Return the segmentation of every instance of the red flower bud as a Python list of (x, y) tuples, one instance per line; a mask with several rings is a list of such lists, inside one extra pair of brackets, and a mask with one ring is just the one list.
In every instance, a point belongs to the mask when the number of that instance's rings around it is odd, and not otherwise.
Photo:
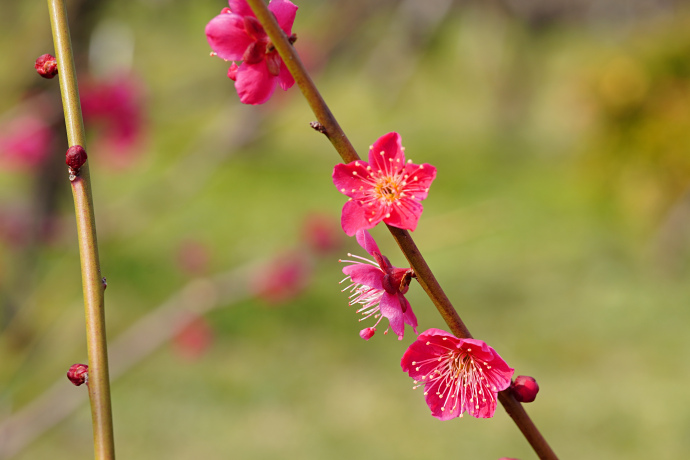
[(376, 327), (367, 327), (369, 328), (362, 329), (360, 332), (360, 337), (363, 339), (368, 341), (371, 337), (373, 337), (376, 331)]
[(84, 364), (73, 364), (69, 369), (67, 373), (68, 378), (75, 386), (79, 386), (85, 383), (89, 384), (88, 383), (88, 365)]
[(76, 175), (87, 160), (87, 156), (86, 152), (83, 147), (79, 145), (76, 145), (69, 148), (66, 153), (66, 163), (70, 169), (70, 173)]
[(36, 59), (35, 64), (35, 68), (39, 75), (47, 79), (51, 79), (55, 77), (58, 72), (56, 58), (49, 54), (45, 54)]
[(534, 401), (539, 390), (539, 387), (536, 381), (533, 377), (520, 375), (516, 378), (512, 386), (513, 394), (518, 401), (526, 403)]

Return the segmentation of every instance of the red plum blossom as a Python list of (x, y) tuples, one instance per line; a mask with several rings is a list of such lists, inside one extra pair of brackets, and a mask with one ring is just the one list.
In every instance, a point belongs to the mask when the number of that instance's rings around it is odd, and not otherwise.
[(489, 418), (493, 416), (497, 405), (497, 393), (509, 387), (515, 369), (509, 367), (496, 351), (481, 340), (458, 338), (447, 332), (437, 329), (429, 329), (421, 334), (410, 346), (403, 356), (401, 362), (402, 370), (415, 380), (415, 388), (424, 385), (425, 400), (431, 411), (433, 416), (441, 420), (447, 420), (457, 417), (462, 417), (465, 411), (477, 418)]
[(404, 334), (405, 324), (411, 325), (416, 334), (417, 320), (408, 301), (403, 295), (408, 291), (411, 279), (414, 275), (411, 269), (394, 267), (386, 257), (382, 255), (375, 241), (367, 230), (359, 230), (356, 235), (358, 243), (373, 257), (375, 261), (351, 254), (347, 255), (359, 260), (340, 260), (352, 264), (343, 268), (343, 273), (348, 276), (342, 281), (350, 280), (351, 284), (342, 291), (351, 291), (350, 305), (359, 304), (363, 305), (357, 312), (364, 316), (360, 321), (373, 316), (378, 319), (374, 327), (365, 328), (359, 333), (363, 339), (368, 340), (373, 336), (379, 323), (384, 317), (388, 319), (391, 328), (401, 341)]
[[(284, 91), (293, 86), (294, 79), (268, 37), (262, 26), (245, 0), (229, 0), (229, 8), (225, 8), (207, 24), (205, 31), (208, 42), (214, 54), (227, 61), (233, 61), (228, 71), (228, 77), (235, 81), (235, 86), (242, 103), (255, 105), (265, 103), (272, 95), (279, 83)], [(275, 16), (280, 27), (293, 43), (296, 38), (292, 33), (292, 27), (298, 7), (287, 0), (272, 0), (267, 7)], [(235, 61), (243, 61), (238, 66)]]
[(403, 229), (414, 230), (423, 209), (420, 202), (427, 197), (430, 184), (436, 178), (436, 168), (428, 164), (418, 165), (406, 160), (399, 133), (391, 132), (381, 137), (369, 149), (369, 162), (359, 160), (346, 164), (336, 164), (333, 173), (333, 181), (338, 190), (350, 198), (345, 204), (342, 211), (341, 224), (345, 233), (352, 237), (358, 230), (372, 228), (382, 221), (387, 224)]

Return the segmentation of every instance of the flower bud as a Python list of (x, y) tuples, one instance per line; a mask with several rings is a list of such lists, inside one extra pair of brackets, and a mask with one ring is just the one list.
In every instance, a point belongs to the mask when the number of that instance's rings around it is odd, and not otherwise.
[(79, 386), (85, 383), (89, 384), (88, 383), (88, 365), (84, 364), (73, 364), (69, 369), (67, 373), (68, 378), (75, 386)]
[(87, 159), (87, 154), (83, 147), (79, 145), (76, 145), (69, 148), (66, 153), (66, 163), (70, 169), (70, 174), (78, 174), (80, 168), (83, 166)]
[(369, 328), (362, 329), (359, 334), (361, 338), (368, 341), (374, 335), (376, 331), (376, 327), (367, 327)]
[(58, 72), (56, 58), (49, 54), (45, 54), (36, 59), (35, 64), (35, 68), (39, 75), (47, 79), (51, 79), (55, 77)]
[(528, 403), (534, 401), (539, 390), (539, 387), (536, 381), (533, 377), (521, 375), (516, 378), (512, 386), (513, 394), (518, 401), (521, 402)]

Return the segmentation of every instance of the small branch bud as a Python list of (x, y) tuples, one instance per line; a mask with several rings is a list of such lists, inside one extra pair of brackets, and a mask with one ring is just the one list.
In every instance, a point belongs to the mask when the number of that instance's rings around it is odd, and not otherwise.
[(66, 164), (69, 166), (70, 180), (73, 180), (73, 176), (77, 176), (81, 167), (83, 166), (87, 159), (87, 154), (83, 147), (79, 145), (76, 145), (69, 148), (66, 153)]
[(315, 130), (323, 134), (326, 134), (326, 127), (322, 124), (316, 121), (312, 121), (314, 122), (310, 122), (310, 126)]
[(35, 68), (38, 74), (44, 78), (51, 79), (55, 77), (58, 73), (56, 58), (49, 54), (45, 54), (36, 59), (35, 64)]
[(75, 386), (79, 386), (85, 383), (88, 385), (88, 365), (84, 364), (73, 364), (69, 369), (67, 373), (68, 378)]

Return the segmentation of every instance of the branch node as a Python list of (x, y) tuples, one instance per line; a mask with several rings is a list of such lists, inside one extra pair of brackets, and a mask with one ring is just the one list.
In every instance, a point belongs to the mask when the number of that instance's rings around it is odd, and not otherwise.
[(319, 122), (315, 121), (313, 121), (309, 123), (312, 128), (317, 131), (325, 135), (327, 135), (327, 130), (325, 126)]

